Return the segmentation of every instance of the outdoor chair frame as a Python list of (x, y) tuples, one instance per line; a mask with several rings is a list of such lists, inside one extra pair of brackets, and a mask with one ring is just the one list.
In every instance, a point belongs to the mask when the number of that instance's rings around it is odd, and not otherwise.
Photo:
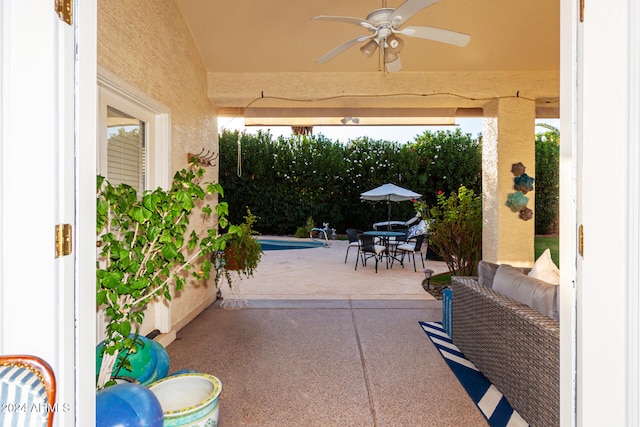
[(406, 241), (406, 243), (398, 245), (395, 252), (400, 251), (401, 253), (400, 263), (404, 269), (404, 259), (407, 254), (411, 257), (414, 267), (414, 271), (417, 271), (416, 268), (415, 254), (419, 252), (422, 263), (423, 270), (425, 266), (424, 263), (424, 258), (422, 252), (422, 248), (424, 241), (425, 243), (426, 235), (422, 234), (410, 239)]
[(360, 245), (358, 237), (363, 232), (360, 230), (350, 228), (352, 229), (347, 229), (346, 232), (349, 242), (345, 256), (345, 264), (347, 261), (347, 259), (349, 251), (352, 247), (358, 248), (359, 250)]
[(378, 263), (381, 258), (383, 253), (386, 249), (386, 246), (377, 245), (375, 242), (375, 237), (371, 235), (364, 234), (360, 234), (358, 238), (360, 246), (359, 247), (358, 256), (356, 260), (355, 270), (357, 270), (358, 264), (358, 258), (362, 258), (362, 265), (366, 267), (366, 260), (370, 258), (374, 258), (376, 263), (375, 264), (375, 270), (377, 274), (378, 268)]

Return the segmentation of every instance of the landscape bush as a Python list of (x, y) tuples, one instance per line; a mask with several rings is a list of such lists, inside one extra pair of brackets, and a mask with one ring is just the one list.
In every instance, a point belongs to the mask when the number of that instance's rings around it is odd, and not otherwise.
[[(437, 203), (437, 193), (451, 194), (463, 186), (477, 195), (482, 194), (481, 137), (475, 138), (457, 129), (453, 131), (426, 132), (416, 136), (412, 142), (404, 144), (362, 137), (344, 143), (332, 141), (322, 135), (292, 136), (274, 138), (269, 132), (260, 132), (256, 135), (225, 130), (220, 134), (219, 181), (223, 187), (231, 222), (240, 223), (247, 206), (260, 218), (258, 231), (264, 234), (291, 235), (312, 216), (316, 228), (327, 222), (341, 234), (348, 228), (370, 229), (373, 223), (387, 219), (387, 202), (373, 202), (360, 200), (361, 193), (389, 182), (409, 189), (423, 195), (422, 199), (431, 206)], [(555, 230), (558, 214), (558, 182), (559, 134), (556, 128), (548, 127), (546, 133), (536, 135), (535, 228), (537, 234), (546, 234)], [(407, 220), (415, 214), (411, 202), (391, 202), (392, 220)], [(238, 139), (241, 149), (238, 163)]]
[[(344, 143), (334, 142), (321, 135), (281, 137), (273, 138), (270, 133), (260, 132), (256, 135), (224, 130), (220, 135), (219, 180), (225, 191), (224, 201), (228, 202), (231, 221), (240, 221), (247, 205), (260, 218), (259, 231), (264, 234), (293, 235), (298, 227), (310, 217), (314, 218), (318, 228), (326, 221), (341, 234), (348, 228), (370, 229), (372, 224), (387, 218), (387, 202), (373, 202), (360, 200), (361, 193), (388, 182), (407, 188), (423, 195), (424, 200), (435, 203), (437, 191), (453, 192), (463, 185), (479, 194), (481, 190), (481, 159), (480, 142), (457, 129), (453, 131), (426, 132), (416, 137), (413, 143), (404, 144), (362, 137)], [(411, 218), (415, 213), (410, 202), (392, 203), (392, 219), (405, 220)], [(240, 138), (240, 165), (238, 161), (238, 142)]]
[(544, 125), (543, 127), (548, 130), (544, 133), (540, 133), (536, 134), (535, 146), (536, 158), (535, 195), (535, 208), (534, 212), (535, 224), (535, 234), (542, 235), (554, 234), (558, 232), (559, 198), (559, 158), (560, 154), (559, 139), (559, 130), (552, 126)]

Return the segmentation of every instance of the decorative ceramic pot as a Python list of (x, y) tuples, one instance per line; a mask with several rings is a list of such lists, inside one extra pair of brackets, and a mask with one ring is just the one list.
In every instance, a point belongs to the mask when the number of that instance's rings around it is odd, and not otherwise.
[(138, 384), (123, 382), (101, 390), (96, 393), (96, 427), (116, 427), (120, 426), (139, 427), (158, 427), (163, 426), (163, 411), (159, 401), (155, 395), (146, 387)]
[(157, 396), (162, 408), (165, 427), (181, 426), (198, 427), (217, 427), (219, 415), (219, 397), (222, 387), (220, 380), (212, 375), (201, 373), (183, 373), (169, 376), (149, 385), (149, 389)]
[[(140, 335), (138, 339), (143, 344), (139, 346), (138, 351), (129, 355), (128, 359), (131, 365), (131, 370), (123, 368), (118, 372), (116, 367), (114, 367), (112, 374), (120, 378), (131, 378), (143, 385), (147, 386), (154, 382), (167, 376), (169, 369), (169, 357), (165, 348), (160, 343)], [(96, 375), (99, 374), (102, 358), (102, 349), (105, 342), (101, 342), (96, 349)], [(122, 351), (119, 357), (120, 361), (126, 352)], [(135, 337), (132, 333), (131, 337)]]

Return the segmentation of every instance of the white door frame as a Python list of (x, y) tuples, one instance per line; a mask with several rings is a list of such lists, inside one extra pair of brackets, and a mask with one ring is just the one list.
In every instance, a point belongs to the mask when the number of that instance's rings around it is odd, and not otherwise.
[[(147, 173), (145, 179), (147, 189), (154, 189), (158, 187), (169, 190), (170, 186), (169, 160), (171, 139), (170, 108), (158, 102), (105, 68), (98, 67), (97, 81), (98, 85), (98, 129), (97, 170), (99, 174), (106, 175), (107, 163), (107, 141), (106, 128), (107, 106), (110, 106), (145, 122), (145, 140)], [(150, 304), (139, 333), (147, 334), (157, 328), (162, 333), (167, 333), (171, 331), (171, 304), (156, 298)], [(97, 323), (98, 328), (96, 341), (104, 340), (104, 317), (99, 312)]]
[[(84, 0), (81, 5), (73, 3), (74, 25), (61, 22), (54, 10), (54, 2), (47, 0), (3, 0), (0, 4), (0, 93), (3, 99), (0, 108), (0, 354), (26, 353), (41, 356), (53, 366), (57, 382), (57, 409), (54, 425), (92, 425), (95, 421), (95, 314), (95, 126), (96, 0)], [(72, 255), (55, 258), (55, 226), (62, 223), (72, 224)]]
[[(577, 1), (561, 0), (561, 13), (561, 245), (561, 426), (639, 425), (639, 333), (640, 239), (638, 222), (640, 218), (640, 98), (639, 90), (640, 60), (640, 11), (636, 0), (586, 1), (582, 12)], [(581, 239), (584, 250), (579, 253)]]
[(75, 241), (77, 250), (75, 251), (76, 267), (75, 275), (76, 303), (76, 413), (75, 426), (95, 425), (95, 387), (96, 363), (95, 359), (96, 325), (95, 307), (96, 303), (95, 283), (96, 277), (96, 205), (96, 186), (97, 112), (97, 0), (75, 0), (76, 33), (77, 43), (75, 115), (76, 119), (76, 183), (76, 230)]

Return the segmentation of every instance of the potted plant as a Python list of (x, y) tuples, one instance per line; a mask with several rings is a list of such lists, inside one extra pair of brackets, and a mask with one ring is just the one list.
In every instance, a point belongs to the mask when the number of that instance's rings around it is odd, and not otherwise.
[[(125, 184), (113, 186), (102, 175), (97, 178), (97, 244), (99, 248), (96, 282), (97, 306), (104, 309), (106, 321), (106, 337), (97, 355), (102, 358), (97, 384), (98, 389), (114, 383), (112, 373), (124, 368), (132, 369), (126, 356), (137, 351), (141, 341), (136, 339), (138, 326), (142, 322), (146, 305), (155, 297), (171, 300), (171, 289), (181, 290), (190, 276), (198, 280), (209, 279), (212, 267), (210, 254), (223, 249), (226, 241), (240, 231), (241, 227), (230, 225), (227, 220), (228, 206), (224, 201), (212, 207), (213, 197), (224, 192), (218, 183), (204, 182), (204, 170), (195, 160), (187, 168), (176, 172), (170, 190), (158, 189), (138, 195), (135, 189)], [(201, 215), (205, 229), (198, 233), (190, 227), (190, 220), (197, 215)], [(227, 233), (218, 233), (219, 227), (227, 228)]]
[(251, 277), (260, 261), (263, 253), (262, 247), (258, 241), (254, 236), (259, 233), (254, 230), (253, 226), (259, 218), (252, 213), (247, 206), (247, 212), (244, 217), (244, 222), (237, 226), (236, 230), (225, 242), (225, 247), (218, 253), (219, 259), (217, 272), (219, 281), (221, 274), (225, 277), (230, 287), (232, 283), (230, 272), (235, 270), (240, 277)]

